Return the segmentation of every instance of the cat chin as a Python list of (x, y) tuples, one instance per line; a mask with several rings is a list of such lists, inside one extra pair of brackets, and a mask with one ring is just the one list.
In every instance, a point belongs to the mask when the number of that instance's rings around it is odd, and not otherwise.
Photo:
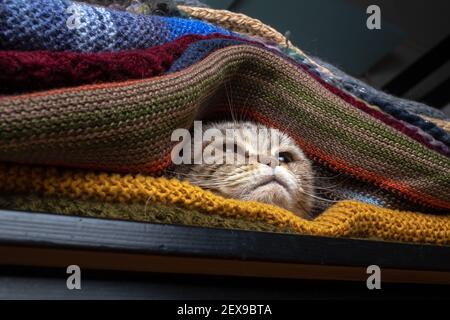
[(259, 187), (252, 191), (246, 196), (247, 200), (251, 200), (279, 206), (289, 210), (289, 208), (293, 200), (290, 194), (286, 189), (286, 188), (279, 184), (280, 183), (272, 182), (265, 185)]

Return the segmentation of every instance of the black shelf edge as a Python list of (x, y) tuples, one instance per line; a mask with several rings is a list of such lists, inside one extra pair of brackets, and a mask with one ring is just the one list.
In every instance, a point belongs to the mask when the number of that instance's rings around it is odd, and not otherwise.
[(282, 234), (182, 226), (144, 223), (27, 212), (0, 210), (0, 246), (15, 246), (124, 253), (164, 256), (219, 259), (264, 262), (287, 263), (310, 265), (358, 267), (365, 267), (376, 264), (382, 268), (450, 272), (450, 247), (377, 241)]

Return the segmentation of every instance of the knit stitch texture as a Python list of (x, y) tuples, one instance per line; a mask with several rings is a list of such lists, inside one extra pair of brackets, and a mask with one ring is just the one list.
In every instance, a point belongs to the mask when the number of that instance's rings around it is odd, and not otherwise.
[[(136, 15), (126, 12), (88, 5), (67, 0), (2, 0), (0, 8), (0, 50), (44, 50), (89, 52), (122, 50), (131, 49), (143, 49), (163, 44), (187, 34), (207, 35), (213, 33), (231, 34), (229, 31), (201, 21), (171, 17)], [(79, 16), (79, 20), (73, 18)]]
[(424, 104), (395, 97), (374, 88), (348, 75), (339, 69), (316, 58), (312, 58), (296, 47), (283, 35), (274, 29), (257, 20), (240, 13), (236, 13), (225, 10), (219, 10), (208, 8), (198, 8), (186, 6), (179, 6), (179, 8), (189, 16), (216, 24), (227, 29), (244, 34), (255, 36), (278, 43), (285, 51), (289, 55), (306, 66), (313, 72), (324, 80), (336, 87), (346, 91), (359, 98), (371, 104), (376, 105), (386, 112), (398, 119), (409, 123), (419, 128), (424, 131), (434, 139), (449, 146), (450, 139), (450, 135), (437, 126), (423, 118), (422, 116), (427, 116), (442, 119), (450, 119), (442, 112)]
[[(247, 202), (231, 199), (226, 199), (185, 182), (181, 182), (174, 179), (154, 178), (142, 175), (125, 175), (61, 170), (54, 168), (47, 169), (22, 166), (0, 166), (0, 191), (9, 193), (34, 194), (52, 198), (56, 196), (71, 200), (98, 201), (131, 205), (139, 204), (177, 207), (210, 215), (217, 215), (225, 218), (240, 219), (247, 230), (253, 228), (255, 223), (272, 225), (279, 232), (293, 232), (301, 234), (335, 237), (377, 238), (386, 240), (446, 245), (450, 245), (450, 216), (435, 216), (412, 212), (404, 212), (386, 209), (354, 201), (344, 201), (337, 204), (312, 221), (305, 220), (281, 208), (256, 202)], [(189, 220), (189, 213), (178, 212), (180, 220)], [(173, 208), (161, 212), (174, 212)], [(108, 216), (114, 219), (113, 212)]]
[(312, 65), (310, 65), (310, 69), (324, 79), (334, 86), (346, 91), (370, 104), (378, 106), (385, 112), (400, 120), (404, 121), (422, 129), (436, 139), (450, 147), (450, 135), (444, 130), (438, 126), (426, 120), (423, 116), (427, 116), (436, 117), (442, 119), (450, 119), (440, 111), (424, 104), (400, 98), (395, 97), (376, 89), (357, 79), (348, 75), (339, 69), (314, 57), (315, 61), (319, 61), (322, 66), (326, 66), (332, 73), (332, 76), (323, 73)]
[[(31, 82), (34, 87), (44, 86), (50, 81), (54, 87), (65, 86), (69, 81), (76, 82), (86, 81), (86, 83), (95, 82), (101, 82), (105, 76), (114, 79), (115, 77), (131, 79), (141, 74), (127, 70), (134, 65), (134, 61), (129, 62), (128, 58), (134, 58), (138, 54), (137, 59), (142, 52), (134, 51), (130, 53), (94, 54), (80, 54), (50, 53), (46, 55), (41, 52), (36, 53), (18, 52), (5, 52), (4, 62), (7, 75), (4, 80), (6, 89), (18, 82), (19, 86), (18, 91), (30, 88), (22, 85)], [(303, 65), (291, 60), (292, 63), (312, 74), (323, 85), (329, 90), (358, 108), (435, 150), (445, 155), (450, 155), (450, 149), (444, 144), (418, 129), (405, 124), (368, 107), (364, 104), (354, 99), (326, 83), (319, 77), (312, 73)], [(204, 40), (193, 43), (188, 47), (182, 38), (173, 42), (173, 46), (178, 46), (180, 51), (183, 47), (187, 48), (167, 73), (178, 71), (198, 62), (214, 51), (224, 47), (240, 44), (250, 44), (272, 50), (261, 44), (237, 38), (223, 39), (213, 39), (221, 36), (215, 33)], [(163, 70), (156, 65), (147, 63), (147, 67), (157, 66), (156, 70), (145, 70), (140, 69), (142, 73), (159, 75)], [(30, 59), (44, 55), (50, 58), (47, 64), (35, 63)], [(177, 52), (173, 52), (163, 49), (166, 58), (173, 62), (177, 56)], [(112, 58), (112, 63), (108, 65), (100, 58)], [(51, 74), (55, 74), (60, 83), (53, 81)], [(58, 64), (68, 58), (72, 63)], [(17, 58), (11, 69), (11, 57)], [(271, 50), (275, 53), (284, 58), (278, 51)], [(82, 71), (82, 77), (78, 77), (78, 71)], [(149, 49), (161, 53), (157, 48)], [(107, 71), (106, 67), (115, 67)], [(65, 79), (68, 74), (71, 79)], [(13, 81), (18, 77), (20, 81)], [(105, 70), (102, 75), (101, 69)], [(47, 69), (49, 63), (51, 68)], [(32, 71), (31, 75), (27, 70)]]
[[(450, 153), (445, 123), (420, 117), (396, 100), (366, 92), (364, 85), (322, 62), (311, 59), (274, 30), (254, 20), (249, 21), (240, 15), (212, 16), (209, 8), (204, 19), (224, 27), (234, 24), (233, 30), (274, 39), (294, 60), (285, 57), (279, 47), (271, 43), (257, 43), (234, 37), (232, 32), (198, 20), (139, 15), (62, 0), (43, 1), (1, 0), (0, 15), (0, 66), (5, 72), (0, 77), (3, 94), (87, 84), (91, 85), (0, 98), (0, 175), (0, 207), (26, 208), (20, 196), (31, 198), (34, 211), (46, 207), (55, 212), (74, 213), (74, 206), (110, 218), (128, 218), (133, 220), (213, 226), (228, 226), (247, 229), (342, 237), (375, 237), (388, 240), (450, 245), (450, 217), (418, 213), (433, 210), (448, 214), (450, 210)], [(335, 193), (323, 195), (333, 199), (357, 199), (377, 206), (351, 201), (340, 202), (312, 221), (306, 221), (281, 208), (259, 203), (225, 199), (184, 182), (147, 176), (165, 174), (170, 167), (171, 133), (178, 128), (190, 128), (194, 119), (200, 114), (207, 119), (229, 117), (230, 102), (235, 113), (247, 119), (287, 131), (319, 168), (318, 173), (323, 176), (341, 173), (343, 185)], [(6, 162), (85, 168), (119, 173), (10, 165)], [(72, 29), (68, 25), (71, 15), (80, 13), (80, 26)], [(412, 209), (407, 212), (388, 209), (407, 205)], [(144, 210), (144, 216), (137, 216), (135, 209)]]
[[(262, 48), (246, 45), (239, 45), (218, 50), (200, 62), (182, 71), (162, 77), (136, 81), (89, 86), (4, 98), (0, 98), (0, 114), (3, 120), (0, 126), (0, 160), (11, 162), (58, 165), (99, 169), (122, 172), (162, 173), (170, 165), (171, 135), (173, 130), (181, 127), (188, 128), (202, 107), (211, 115), (230, 110), (227, 94), (232, 94), (236, 113), (244, 108), (250, 120), (285, 130), (287, 126), (289, 133), (312, 159), (329, 167), (405, 197), (410, 200), (438, 209), (450, 209), (450, 159), (432, 150), (430, 146), (415, 140), (404, 133), (399, 124), (394, 126), (379, 113), (356, 101), (349, 96), (326, 86), (309, 74), (278, 55)], [(211, 106), (207, 101), (215, 101)]]
[[(146, 48), (164, 43), (187, 33), (206, 34), (213, 32), (230, 33), (226, 30), (193, 20), (139, 15), (66, 1), (54, 0), (48, 1), (4, 0), (0, 9), (0, 48), (5, 49), (37, 50), (44, 49), (83, 51), (95, 51)], [(409, 114), (407, 110), (395, 108), (395, 105), (378, 102), (381, 108), (398, 119), (409, 122), (429, 134), (435, 140), (447, 145), (444, 149), (441, 144), (428, 140), (445, 153), (449, 153), (450, 137), (448, 133), (432, 123), (414, 115)], [(81, 27), (70, 30), (67, 25), (70, 14), (64, 11), (73, 5), (81, 16), (80, 23)], [(309, 66), (324, 79), (331, 80), (329, 71), (324, 73), (322, 68), (317, 68), (317, 62)], [(229, 17), (222, 20), (211, 14), (206, 20), (219, 22), (224, 25), (231, 22), (238, 23)], [(268, 34), (280, 41), (280, 35), (266, 26), (264, 35)], [(308, 64), (311, 60), (301, 54), (302, 63)], [(200, 8), (201, 12), (211, 12), (211, 9)], [(251, 27), (256, 28), (255, 24), (260, 23), (252, 20)], [(298, 58), (298, 53), (304, 54), (296, 49), (294, 57)], [(239, 15), (239, 22), (247, 21)], [(334, 81), (333, 85), (341, 86)], [(367, 98), (370, 103), (374, 101)], [(333, 79), (339, 79), (336, 75)]]
[(40, 196), (36, 194), (0, 194), (0, 208), (4, 209), (20, 211), (52, 213), (96, 218), (128, 220), (151, 223), (173, 224), (180, 225), (234, 229), (249, 230), (267, 232), (280, 232), (295, 233), (288, 227), (284, 228), (280, 228), (264, 221), (255, 221), (233, 217), (229, 217), (212, 213), (206, 214), (194, 209), (177, 207), (173, 205), (153, 203), (133, 202), (129, 203), (111, 202), (93, 198), (88, 200), (72, 199), (62, 197)]
[[(219, 33), (207, 36), (193, 35), (184, 36), (167, 44), (146, 49), (115, 52), (87, 53), (40, 51), (0, 51), (0, 94), (10, 94), (94, 83), (147, 78), (162, 75), (170, 68), (178, 70), (182, 61), (178, 62), (177, 60), (185, 51), (190, 45), (201, 40), (227, 37)], [(171, 65), (176, 61), (177, 65)]]

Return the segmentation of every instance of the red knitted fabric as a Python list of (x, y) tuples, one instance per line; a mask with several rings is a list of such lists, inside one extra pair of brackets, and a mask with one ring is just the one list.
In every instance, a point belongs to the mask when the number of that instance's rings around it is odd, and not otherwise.
[(221, 34), (214, 34), (209, 36), (193, 35), (187, 35), (164, 45), (142, 50), (134, 50), (115, 52), (90, 53), (36, 51), (25, 52), (21, 51), (0, 51), (0, 94), (10, 94), (85, 84), (146, 78), (161, 75), (170, 68), (173, 62), (178, 59), (190, 44), (200, 40), (219, 38), (232, 38)]

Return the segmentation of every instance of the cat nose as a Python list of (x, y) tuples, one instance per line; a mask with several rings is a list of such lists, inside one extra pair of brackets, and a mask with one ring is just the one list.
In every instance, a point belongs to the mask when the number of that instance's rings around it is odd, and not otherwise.
[(275, 157), (269, 156), (259, 156), (259, 161), (262, 165), (263, 164), (267, 165), (274, 169), (276, 167), (279, 165), (279, 161)]

